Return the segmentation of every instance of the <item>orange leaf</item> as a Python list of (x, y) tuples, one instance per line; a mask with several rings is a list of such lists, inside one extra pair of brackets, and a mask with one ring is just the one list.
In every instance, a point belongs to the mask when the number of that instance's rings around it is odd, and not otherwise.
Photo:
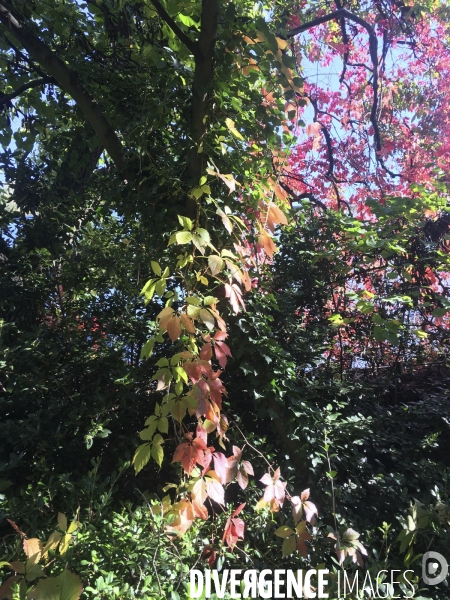
[(258, 240), (258, 244), (266, 253), (270, 258), (272, 258), (275, 251), (276, 251), (276, 247), (274, 243), (272, 238), (266, 233), (264, 232), (259, 236)]
[(189, 476), (197, 463), (202, 464), (204, 461), (204, 455), (203, 451), (207, 449), (205, 443), (199, 438), (195, 438), (194, 440), (183, 443), (176, 448), (172, 461), (172, 463), (177, 462), (181, 462), (183, 468)]
[(288, 223), (286, 216), (282, 210), (277, 206), (275, 204), (271, 204), (269, 210), (269, 217), (272, 221), (274, 224), (278, 224), (287, 225)]
[[(23, 544), (23, 548), (26, 555), (29, 559), (34, 556), (42, 554), (43, 547), (41, 541), (37, 538), (32, 538), (30, 539), (24, 539)], [(37, 558), (36, 562), (40, 559)]]
[(182, 324), (184, 328), (188, 333), (192, 333), (194, 334), (196, 333), (196, 329), (193, 323), (193, 322), (186, 314), (182, 313), (181, 315), (180, 313), (180, 319)]
[(170, 318), (167, 322), (167, 331), (172, 342), (176, 341), (180, 336), (181, 334), (181, 328), (180, 319), (175, 314), (174, 316)]
[[(286, 201), (288, 197), (288, 195), (286, 191), (278, 184), (274, 187), (274, 192), (276, 197), (281, 201)], [(287, 222), (283, 224), (287, 224)]]

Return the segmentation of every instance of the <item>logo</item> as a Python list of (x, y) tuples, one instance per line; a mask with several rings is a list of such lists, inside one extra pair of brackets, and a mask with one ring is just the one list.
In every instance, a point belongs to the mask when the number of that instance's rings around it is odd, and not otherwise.
[(448, 576), (448, 564), (444, 557), (440, 553), (429, 551), (423, 555), (422, 564), (422, 578), (425, 584), (430, 585), (438, 585)]

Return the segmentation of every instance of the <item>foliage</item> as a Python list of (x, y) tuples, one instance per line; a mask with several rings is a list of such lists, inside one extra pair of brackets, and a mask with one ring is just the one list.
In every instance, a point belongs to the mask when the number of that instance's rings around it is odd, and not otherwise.
[[(408, 7), (398, 2), (301, 3), (199, 2), (33, 2), (17, 0), (0, 5), (0, 66), (4, 83), (0, 120), (5, 185), (1, 197), (2, 415), (2, 530), (8, 562), (18, 557), (19, 545), (5, 517), (20, 525), (26, 544), (43, 537), (57, 512), (76, 515), (77, 528), (66, 566), (83, 581), (84, 597), (184, 597), (186, 573), (193, 565), (275, 567), (281, 562), (294, 568), (322, 565), (354, 573), (357, 566), (375, 575), (382, 568), (412, 567), (414, 586), (419, 594), (420, 558), (431, 544), (447, 552), (448, 386), (448, 162), (447, 151), (448, 9), (436, 2)], [(307, 69), (333, 65), (342, 60), (338, 90), (320, 85)], [(59, 570), (62, 538), (47, 580), (39, 570), (35, 593), (73, 576)], [(30, 567), (47, 564), (44, 546)], [(53, 541), (69, 534), (61, 519)]]

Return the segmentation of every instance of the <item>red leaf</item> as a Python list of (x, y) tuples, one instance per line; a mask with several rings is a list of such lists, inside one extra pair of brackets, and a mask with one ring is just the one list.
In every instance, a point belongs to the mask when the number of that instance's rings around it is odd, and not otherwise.
[(214, 346), (215, 354), (218, 361), (221, 367), (225, 369), (227, 361), (227, 356), (231, 357), (232, 355), (230, 350), (227, 344), (221, 341), (217, 341)]
[(243, 503), (239, 505), (232, 514), (231, 517), (233, 518), (239, 514), (243, 510), (246, 505), (246, 503)]
[(202, 552), (202, 559), (206, 560), (207, 561), (210, 568), (211, 569), (213, 568), (216, 561), (216, 554), (213, 548), (209, 545), (205, 545)]
[(200, 358), (203, 360), (209, 361), (211, 359), (212, 355), (212, 347), (211, 343), (205, 343), (202, 347), (199, 354)]
[(226, 367), (227, 361), (227, 357), (220, 347), (216, 344), (214, 347), (214, 350), (216, 358), (221, 367), (225, 369)]
[(218, 476), (222, 484), (228, 483), (228, 477), (229, 465), (228, 460), (223, 453), (219, 452), (214, 452), (214, 469)]
[(241, 512), (245, 505), (245, 503), (239, 506), (232, 514), (227, 520), (224, 531), (222, 541), (232, 548), (235, 546), (239, 538), (244, 540), (244, 531), (245, 525), (242, 519), (236, 517)]
[(190, 475), (198, 461), (203, 467), (204, 459), (204, 452), (207, 448), (205, 442), (200, 438), (196, 438), (190, 441), (180, 444), (176, 449), (173, 458), (172, 463), (177, 462), (181, 462), (183, 468), (189, 476)]
[(200, 439), (204, 442), (205, 446), (207, 445), (207, 433), (205, 429), (199, 424), (196, 429), (196, 437)]
[(221, 341), (225, 340), (228, 336), (229, 335), (225, 332), (221, 331), (218, 331), (214, 334), (213, 339), (216, 341)]

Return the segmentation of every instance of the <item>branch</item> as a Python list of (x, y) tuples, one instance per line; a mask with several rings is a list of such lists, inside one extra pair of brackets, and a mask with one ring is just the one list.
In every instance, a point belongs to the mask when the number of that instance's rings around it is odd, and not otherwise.
[(366, 30), (369, 36), (369, 51), (372, 64), (372, 80), (373, 98), (370, 116), (370, 121), (374, 130), (374, 136), (376, 155), (376, 159), (391, 177), (401, 177), (401, 175), (394, 173), (387, 168), (380, 154), (382, 148), (380, 131), (377, 118), (378, 102), (379, 81), (378, 66), (378, 42), (375, 30), (369, 23), (357, 15), (344, 8), (339, 9), (303, 24), (287, 33), (285, 37), (290, 38), (321, 24), (337, 19), (339, 19), (342, 27), (343, 20), (348, 19), (358, 24)]
[[(303, 194), (296, 195), (292, 188), (282, 181), (280, 179), (279, 182), (280, 186), (288, 193), (288, 195), (292, 198), (291, 205), (295, 202), (299, 202), (303, 199), (307, 199), (314, 203), (321, 208), (324, 212), (328, 211), (327, 207), (311, 193), (307, 192), (301, 193)], [(290, 176), (288, 173), (283, 176)]]
[(42, 77), (45, 77), (45, 73), (40, 69), (39, 65), (37, 65), (30, 60), (30, 58), (20, 51), (18, 47), (7, 37), (3, 31), (0, 31), (1, 36), (12, 50), (16, 53), (16, 57), (20, 58), (24, 62), (28, 64), (30, 68)]
[(89, 123), (93, 128), (103, 146), (119, 168), (125, 166), (125, 159), (123, 147), (113, 128), (97, 104), (85, 89), (80, 78), (77, 73), (69, 69), (63, 61), (44, 43), (37, 37), (23, 26), (10, 12), (7, 8), (0, 4), (0, 22), (16, 36), (33, 60), (37, 62), (55, 79), (59, 86), (73, 98)]
[(369, 49), (373, 69), (372, 74), (373, 79), (372, 86), (374, 94), (370, 119), (375, 131), (375, 136), (376, 150), (381, 151), (381, 142), (378, 124), (376, 118), (376, 114), (378, 106), (378, 44), (376, 34), (374, 29), (368, 22), (344, 8), (341, 8), (326, 15), (317, 18), (302, 25), (287, 33), (287, 37), (289, 38), (323, 23), (336, 19), (342, 20), (346, 18), (357, 23), (365, 29), (369, 35)]
[(166, 11), (163, 7), (158, 0), (151, 0), (151, 1), (160, 17), (172, 30), (179, 39), (194, 56), (196, 56), (198, 49), (198, 44), (192, 40), (185, 34), (174, 20)]
[(16, 90), (8, 94), (0, 94), (0, 107), (5, 104), (9, 101), (19, 96), (24, 92), (30, 89), (46, 84), (57, 83), (52, 77), (44, 77), (39, 79), (31, 81), (21, 86)]
[[(339, 78), (340, 83), (344, 82), (345, 75), (347, 68), (349, 57), (349, 40), (347, 32), (345, 18), (341, 16), (340, 21), (340, 25), (342, 36), (343, 42), (346, 46), (345, 52), (343, 56), (343, 69)], [(335, 0), (337, 8), (340, 9), (342, 8), (341, 1), (339, 0)]]

